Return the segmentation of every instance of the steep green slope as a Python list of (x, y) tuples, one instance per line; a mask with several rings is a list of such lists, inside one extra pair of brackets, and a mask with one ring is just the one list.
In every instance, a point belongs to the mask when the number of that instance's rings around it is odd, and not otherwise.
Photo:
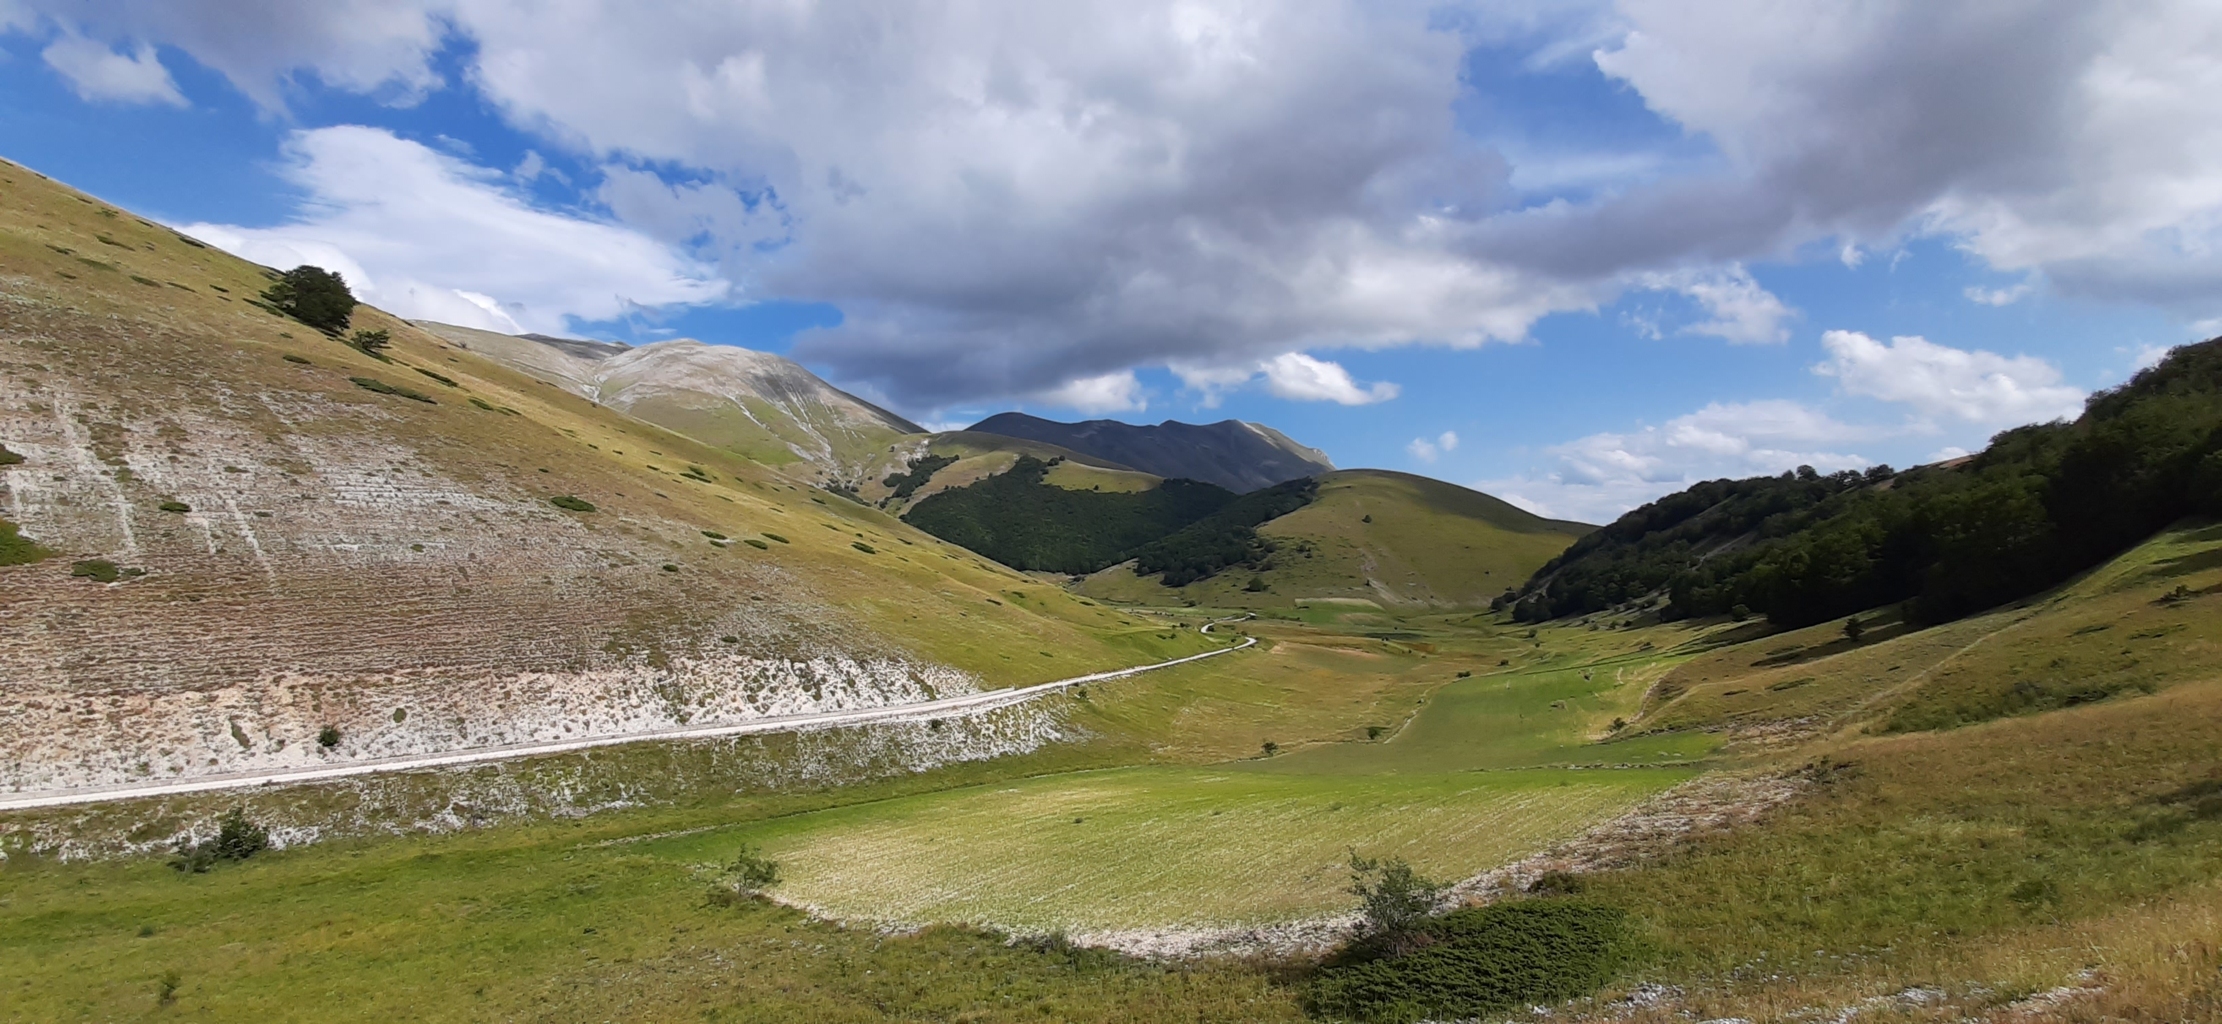
[(1578, 543), (1528, 581), (1509, 602), (1523, 621), (1588, 613), (1662, 594), (1661, 614), (1672, 617), (1732, 612), (1740, 606), (1794, 627), (1901, 600), (1918, 621), (1941, 622), (2027, 595), (2081, 572), (2185, 515), (2222, 513), (2222, 339), (2181, 347), (2119, 388), (2093, 396), (2079, 420), (2007, 430), (1971, 460), (1891, 474), (1887, 469), (1822, 478), (1808, 470), (1774, 479), (1710, 482), (1643, 507)]
[(1135, 574), (1136, 567), (1120, 566), (1092, 575), (1080, 591), (1101, 598), (1143, 603), (1194, 603), (1218, 607), (1284, 608), (1309, 602), (1344, 603), (1398, 610), (1481, 606), (1558, 553), (1590, 527), (1580, 524), (1542, 519), (1488, 495), (1417, 475), (1375, 470), (1349, 470), (1321, 476), (1316, 501), (1258, 527), (1258, 534), (1276, 548), (1255, 571), (1240, 570), (1173, 588)]

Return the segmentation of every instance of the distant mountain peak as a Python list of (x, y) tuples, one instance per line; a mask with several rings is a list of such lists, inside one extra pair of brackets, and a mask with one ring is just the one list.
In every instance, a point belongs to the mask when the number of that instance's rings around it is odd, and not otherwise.
[(993, 415), (972, 426), (969, 430), (1052, 444), (1164, 477), (1200, 480), (1243, 494), (1282, 482), (1335, 470), (1332, 461), (1320, 450), (1299, 444), (1272, 427), (1230, 419), (1203, 425), (1167, 420), (1155, 425), (1137, 425), (1106, 419), (1064, 423), (1015, 412)]
[(833, 477), (880, 452), (896, 437), (925, 432), (909, 420), (832, 386), (801, 365), (775, 354), (683, 337), (636, 346), (534, 334), (510, 335), (419, 320), (415, 324), (455, 344), (582, 396), (672, 430), (774, 464), (798, 459)]

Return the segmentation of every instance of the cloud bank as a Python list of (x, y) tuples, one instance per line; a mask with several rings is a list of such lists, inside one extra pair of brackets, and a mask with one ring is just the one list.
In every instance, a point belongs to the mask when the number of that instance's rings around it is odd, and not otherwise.
[[(2192, 322), (2222, 311), (2222, 9), (2209, 2), (1787, 5), (1761, 0), (1640, 0), (1546, 9), (1342, 0), (1079, 0), (1056, 4), (927, 0), (907, 4), (673, 3), (648, 16), (617, 0), (571, 0), (558, 17), (522, 0), (341, 0), (317, 5), (209, 0), (19, 0), (4, 21), (48, 46), (50, 63), (88, 99), (179, 103), (165, 60), (197, 60), (278, 117), (306, 81), (406, 104), (438, 89), (470, 89), (544, 149), (601, 170), (582, 199), (608, 214), (533, 210), (460, 163), (434, 177), (452, 198), (480, 188), (507, 240), (614, 238), (596, 294), (575, 302), (494, 271), (444, 262), (430, 249), (454, 238), (405, 194), (425, 160), (395, 145), (363, 152), (399, 167), (322, 193), (296, 223), (239, 238), (343, 253), (387, 290), (529, 318), (732, 295), (832, 302), (844, 321), (803, 337), (797, 353), (914, 410), (1007, 396), (1061, 395), (1099, 410), (1141, 407), (1131, 370), (1162, 365), (1212, 387), (1262, 386), (1289, 399), (1383, 401), (1394, 388), (1355, 383), (1319, 353), (1343, 347), (1514, 341), (1552, 312), (1591, 310), (1631, 289), (1677, 292), (1703, 312), (1696, 322), (1657, 330), (1745, 344), (1780, 343), (1799, 314), (1761, 287), (1746, 267), (1820, 250), (1845, 259), (1919, 235), (1948, 238), (1978, 260), (2056, 294), (2156, 305)], [(1546, 71), (1588, 63), (1704, 153), (1675, 162), (1634, 143), (1517, 162), (1490, 142), (1486, 112), (1463, 69), (1485, 45)], [(559, 271), (594, 270), (597, 261), (567, 252)], [(464, 65), (456, 81), (437, 70), (442, 52)]]

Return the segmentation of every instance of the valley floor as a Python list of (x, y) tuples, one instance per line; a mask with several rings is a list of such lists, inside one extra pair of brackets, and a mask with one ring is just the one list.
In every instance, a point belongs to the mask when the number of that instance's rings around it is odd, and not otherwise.
[[(1640, 857), (1597, 863), (1547, 897), (1621, 909), (1639, 924), (1646, 951), (1604, 991), (1554, 1009), (1553, 1020), (2222, 1020), (2222, 530), (2195, 527), (2166, 535), (2055, 593), (1941, 628), (1910, 632), (1884, 616), (1856, 643), (1831, 626), (1769, 635), (1754, 625), (1560, 622), (1529, 631), (1480, 615), (1385, 616), (1313, 608), (1248, 624), (1258, 651), (1075, 692), (1060, 713), (1073, 739), (1025, 754), (844, 787), (768, 789), (441, 835), (345, 838), (184, 875), (149, 857), (66, 863), (13, 856), (0, 876), (0, 1019), (955, 1021), (1304, 1019), (1304, 957), (1152, 961), (1010, 932), (1127, 933), (1292, 921), (1341, 911), (1347, 851), (1403, 856), (1435, 878), (1471, 876), (1584, 831), (1691, 777), (1773, 779), (1788, 801), (1747, 820), (1690, 821)], [(771, 903), (713, 898), (741, 844), (759, 842), (787, 873), (774, 893), (838, 920)]]

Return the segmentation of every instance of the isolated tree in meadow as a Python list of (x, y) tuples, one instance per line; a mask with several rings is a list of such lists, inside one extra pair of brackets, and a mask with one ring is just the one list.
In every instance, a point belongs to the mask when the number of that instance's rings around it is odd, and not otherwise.
[(336, 338), (346, 328), (357, 303), (340, 274), (309, 265), (303, 265), (286, 272), (263, 293), (262, 299), (281, 312)]
[(1854, 643), (1859, 642), (1865, 632), (1865, 626), (1855, 615), (1844, 620), (1843, 633), (1846, 639)]
[(1407, 862), (1400, 858), (1370, 859), (1361, 857), (1352, 849), (1349, 862), (1352, 882), (1346, 891), (1360, 898), (1360, 911), (1367, 939), (1378, 943), (1393, 955), (1405, 952), (1420, 941), (1422, 925), (1435, 913), (1447, 889), (1444, 885), (1418, 876)]
[(350, 337), (350, 343), (367, 354), (377, 356), (391, 344), (390, 333), (383, 329), (356, 330)]

